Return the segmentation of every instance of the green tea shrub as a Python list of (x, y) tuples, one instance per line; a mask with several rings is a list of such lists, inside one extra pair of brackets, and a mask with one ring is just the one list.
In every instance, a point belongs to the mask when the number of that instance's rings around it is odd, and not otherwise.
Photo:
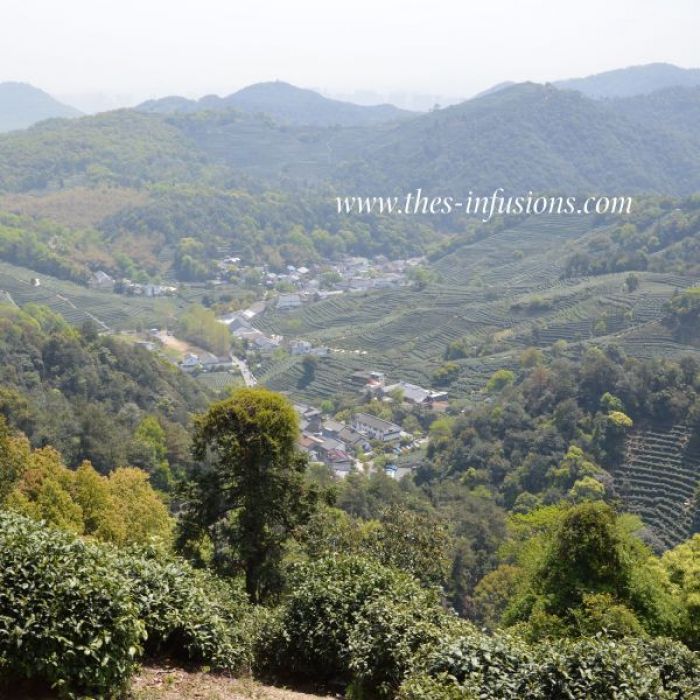
[(538, 693), (532, 697), (543, 698), (608, 698), (618, 700), (689, 700), (700, 697), (700, 658), (683, 645), (670, 640), (629, 638), (621, 640), (598, 637), (571, 641), (561, 640), (553, 644), (541, 645), (538, 650), (539, 662), (529, 681)]
[(66, 697), (111, 696), (124, 687), (133, 671), (136, 659), (143, 654), (166, 654), (172, 658), (203, 663), (212, 668), (236, 672), (251, 668), (257, 623), (241, 591), (159, 550), (119, 550), (110, 545), (88, 542), (25, 517), (0, 511), (0, 675), (45, 681)]
[(451, 634), (455, 636), (470, 625), (444, 610), (435, 591), (422, 589), (416, 581), (411, 580), (372, 599), (365, 604), (350, 631), (348, 642), (350, 657), (349, 665), (353, 675), (356, 688), (365, 690), (375, 696), (391, 699), (405, 677), (412, 670), (418, 652), (436, 644)]
[[(356, 556), (331, 556), (295, 565), (291, 571), (290, 592), (283, 606), (282, 621), (282, 649), (278, 649), (278, 666), (282, 661), (287, 671), (326, 680), (339, 679), (350, 680), (350, 666), (352, 655), (350, 640), (353, 629), (372, 602), (391, 599), (391, 594), (416, 585), (410, 576), (383, 566), (375, 561)], [(357, 646), (357, 662), (364, 670), (364, 662), (359, 661), (366, 653)], [(357, 644), (357, 634), (352, 637)]]
[(70, 697), (86, 694), (103, 696), (121, 688), (130, 675), (145, 636), (145, 627), (133, 598), (128, 578), (114, 566), (115, 559), (110, 552), (21, 516), (0, 512), (0, 660), (0, 665), (17, 677), (42, 679)]
[[(502, 634), (490, 636), (475, 629), (457, 638), (446, 637), (442, 643), (434, 646), (416, 665), (417, 675), (428, 676), (437, 680), (443, 685), (456, 686), (467, 694), (455, 697), (486, 697), (513, 700), (529, 696), (528, 674), (534, 666), (533, 654), (525, 643), (513, 637)], [(402, 697), (412, 697), (404, 687)]]
[(148, 655), (164, 654), (174, 659), (204, 663), (212, 668), (230, 671), (238, 671), (252, 667), (253, 635), (250, 608), (241, 590), (158, 550), (133, 551), (120, 557), (123, 570), (131, 581), (132, 597), (138, 608), (139, 618), (145, 623), (147, 635), (145, 650)]
[(667, 639), (632, 638), (616, 639), (600, 636), (575, 641), (562, 639), (529, 647), (516, 638), (498, 634), (491, 637), (477, 633), (434, 647), (414, 668), (414, 673), (401, 686), (398, 696), (401, 700), (413, 700), (439, 698), (481, 698), (549, 700), (563, 698), (571, 700), (690, 700), (700, 697), (700, 658), (681, 644)]

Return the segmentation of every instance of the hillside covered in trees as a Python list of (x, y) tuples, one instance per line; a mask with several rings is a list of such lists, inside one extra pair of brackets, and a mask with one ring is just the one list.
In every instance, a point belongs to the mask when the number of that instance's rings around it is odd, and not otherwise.
[[(656, 65), (550, 84), (509, 83), (457, 104), (424, 112), (350, 104), (281, 82), (259, 83), (224, 97), (169, 97), (82, 118), (34, 93), (51, 119), (0, 135), (0, 697), (147, 700), (134, 681), (143, 665), (173, 668), (314, 691), (354, 700), (696, 700), (700, 695), (700, 101), (697, 72)], [(338, 196), (488, 196), (498, 188), (506, 195), (631, 197), (628, 213), (476, 215), (341, 212)]]
[[(224, 248), (243, 254), (247, 263), (268, 263), (276, 268), (353, 255), (415, 255), (433, 252), (446, 236), (463, 235), (468, 223), (464, 216), (407, 218), (338, 215), (334, 198), (339, 195), (402, 195), (419, 187), (428, 194), (465, 198), (468, 191), (487, 196), (498, 186), (513, 195), (536, 190), (582, 195), (599, 192), (689, 194), (698, 188), (693, 164), (700, 151), (700, 135), (690, 114), (697, 112), (700, 96), (696, 87), (678, 87), (666, 96), (653, 94), (603, 102), (549, 86), (521, 84), (427, 114), (406, 116), (401, 121), (358, 126), (277, 123), (266, 108), (238, 111), (225, 101), (203, 111), (168, 114), (121, 110), (75, 120), (55, 120), (0, 137), (0, 209), (6, 212), (1, 219), (0, 258), (85, 284), (91, 271), (103, 268), (116, 275), (139, 275), (147, 280), (209, 278), (211, 257)], [(181, 241), (192, 238), (196, 241), (195, 265), (182, 265)], [(288, 105), (290, 100), (275, 97), (272, 102)]]
[[(119, 469), (103, 478), (86, 463), (73, 473), (49, 447), (32, 450), (24, 437), (5, 428), (2, 435), (0, 610), (13, 634), (0, 637), (0, 677), (11, 683), (26, 678), (53, 684), (62, 696), (111, 695), (127, 684), (139, 658), (167, 657), (178, 663), (200, 662), (213, 669), (300, 682), (308, 678), (329, 688), (346, 688), (350, 697), (440, 698), (470, 696), (561, 697), (693, 698), (699, 675), (697, 648), (697, 535), (657, 558), (639, 537), (640, 521), (615, 509), (607, 492), (591, 500), (580, 487), (544, 506), (522, 500), (494, 531), (489, 495), (462, 478), (447, 485), (398, 483), (379, 473), (332, 485), (319, 471), (308, 473), (305, 457), (296, 451), (297, 417), (283, 397), (262, 389), (245, 389), (212, 406), (195, 421), (193, 441), (198, 467), (182, 484), (183, 515), (173, 522), (156, 494), (134, 470)], [(455, 580), (455, 572), (468, 561), (469, 538), (481, 539), (490, 527), (491, 555), (477, 581)], [(582, 479), (599, 483), (600, 473), (591, 463)], [(460, 600), (462, 617), (448, 604)], [(576, 461), (571, 447), (563, 463)], [(483, 542), (475, 546), (474, 555), (483, 553)], [(370, 508), (358, 514), (360, 501)], [(479, 569), (469, 561), (469, 574)]]

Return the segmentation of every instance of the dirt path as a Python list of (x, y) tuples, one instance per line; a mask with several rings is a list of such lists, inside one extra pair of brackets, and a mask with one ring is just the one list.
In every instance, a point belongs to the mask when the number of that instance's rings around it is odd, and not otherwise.
[(197, 672), (189, 672), (175, 668), (146, 667), (142, 670), (133, 683), (129, 700), (318, 700), (335, 697), (303, 693), (280, 688), (262, 685), (251, 679), (235, 679)]
[(169, 334), (165, 331), (159, 331), (155, 336), (161, 343), (165, 351), (170, 350), (181, 359), (188, 353), (196, 354), (200, 359), (215, 358), (214, 354), (194, 344)]

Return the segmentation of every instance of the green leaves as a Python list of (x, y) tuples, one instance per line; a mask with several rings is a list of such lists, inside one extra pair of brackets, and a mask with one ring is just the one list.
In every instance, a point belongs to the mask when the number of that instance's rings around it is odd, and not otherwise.
[(503, 700), (567, 698), (573, 700), (593, 698), (597, 700), (681, 700), (695, 698), (700, 678), (700, 662), (694, 654), (678, 643), (662, 639), (649, 640), (633, 639), (613, 640), (600, 636), (575, 642), (561, 641), (528, 648), (516, 639), (505, 636), (488, 637), (480, 634), (471, 634), (434, 648), (417, 668), (415, 674), (405, 682), (399, 693), (400, 700), (419, 700), (437, 698), (498, 698)]
[(283, 547), (296, 527), (306, 521), (315, 504), (315, 492), (305, 488), (303, 476), (307, 463), (305, 456), (295, 449), (298, 430), (297, 417), (292, 407), (283, 396), (261, 388), (237, 389), (229, 399), (213, 404), (207, 413), (198, 417), (193, 442), (194, 456), (203, 464), (193, 478), (182, 529), (186, 535), (208, 533), (220, 551), (226, 551), (227, 564), (235, 571), (244, 571), (246, 578), (246, 589), (251, 601), (258, 602), (278, 587)]
[(139, 618), (138, 609), (130, 594), (130, 583), (118, 569), (111, 554), (58, 531), (47, 529), (43, 524), (5, 513), (0, 513), (0, 658), (13, 674), (22, 677), (39, 677), (60, 688), (64, 695), (75, 696), (86, 691), (101, 696), (121, 687), (132, 671), (135, 653), (140, 649), (145, 636), (145, 625)]
[(69, 698), (111, 696), (126, 684), (142, 651), (166, 652), (174, 658), (205, 663), (214, 668), (236, 671), (252, 665), (253, 622), (241, 591), (158, 551), (119, 551), (107, 545), (91, 544), (23, 517), (0, 511), (0, 668), (19, 678), (37, 678), (48, 682)]

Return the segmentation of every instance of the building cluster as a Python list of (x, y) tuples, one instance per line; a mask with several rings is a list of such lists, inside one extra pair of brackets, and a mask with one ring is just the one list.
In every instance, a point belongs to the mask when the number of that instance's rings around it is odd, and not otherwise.
[(148, 283), (137, 283), (125, 278), (119, 279), (115, 279), (103, 270), (98, 270), (91, 275), (88, 281), (89, 288), (107, 291), (111, 291), (132, 296), (156, 297), (165, 296), (171, 296), (177, 293), (177, 286)]
[(252, 319), (265, 308), (265, 302), (259, 302), (246, 310), (234, 312), (218, 320), (228, 326), (233, 336), (245, 342), (247, 346), (262, 353), (269, 353), (280, 347), (284, 348), (291, 354), (296, 356), (307, 355), (322, 357), (330, 354), (330, 348), (323, 346), (314, 346), (308, 341), (301, 339), (284, 340), (283, 336), (274, 334), (266, 334), (252, 325)]
[[(366, 413), (358, 413), (353, 415), (349, 424), (330, 419), (324, 419), (319, 410), (303, 404), (296, 404), (294, 407), (299, 417), (301, 431), (299, 441), (299, 448), (308, 454), (311, 460), (323, 463), (332, 469), (336, 476), (343, 478), (354, 468), (360, 467), (359, 454), (372, 455), (372, 442), (377, 441), (394, 448), (396, 453), (400, 452), (399, 443), (412, 440), (413, 436), (403, 430), (399, 425)], [(393, 474), (397, 471), (390, 465), (386, 471)]]
[(272, 271), (266, 266), (256, 266), (248, 267), (241, 264), (240, 258), (229, 256), (215, 263), (223, 278), (211, 281), (220, 283), (233, 271), (239, 272), (247, 269), (253, 271), (267, 289), (281, 291), (275, 302), (275, 308), (281, 311), (293, 310), (305, 303), (320, 300), (330, 296), (351, 292), (358, 292), (402, 286), (408, 283), (407, 274), (408, 269), (419, 265), (423, 262), (422, 258), (390, 260), (384, 256), (378, 256), (372, 259), (364, 257), (348, 257), (338, 262), (321, 264), (311, 263), (299, 266), (289, 265), (282, 271)]
[(182, 370), (189, 373), (197, 371), (209, 372), (228, 371), (232, 370), (234, 366), (231, 356), (218, 356), (208, 353), (204, 353), (200, 355), (195, 353), (186, 353), (179, 365)]
[(361, 392), (382, 400), (397, 400), (410, 405), (430, 408), (434, 410), (446, 410), (448, 403), (448, 391), (427, 389), (418, 385), (403, 381), (387, 385), (385, 373), (375, 370), (358, 370), (351, 375), (351, 382), (356, 385)]

